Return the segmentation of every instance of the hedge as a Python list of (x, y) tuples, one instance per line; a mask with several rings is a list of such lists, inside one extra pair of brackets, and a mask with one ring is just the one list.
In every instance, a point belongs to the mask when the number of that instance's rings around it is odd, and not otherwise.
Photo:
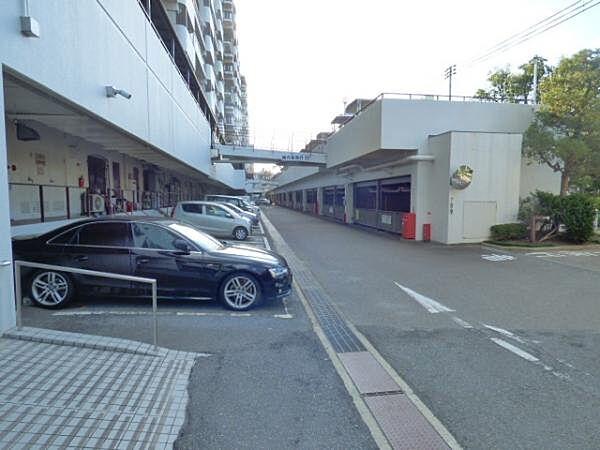
[(504, 240), (517, 240), (525, 238), (527, 235), (527, 226), (523, 224), (519, 223), (511, 223), (505, 224), (495, 225), (491, 227), (491, 235), (493, 240), (503, 241)]

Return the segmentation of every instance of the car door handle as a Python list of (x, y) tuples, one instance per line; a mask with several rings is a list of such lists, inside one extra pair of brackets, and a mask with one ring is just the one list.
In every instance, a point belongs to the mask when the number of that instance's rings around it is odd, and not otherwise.
[(146, 264), (150, 262), (150, 259), (148, 258), (139, 258), (137, 261), (138, 264)]
[(84, 255), (79, 255), (81, 256), (77, 256), (74, 258), (75, 260), (81, 262), (90, 260), (89, 259), (89, 257)]

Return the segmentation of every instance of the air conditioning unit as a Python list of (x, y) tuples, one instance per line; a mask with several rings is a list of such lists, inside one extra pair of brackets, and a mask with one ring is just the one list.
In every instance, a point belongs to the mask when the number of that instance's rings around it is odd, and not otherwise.
[(98, 194), (91, 194), (89, 200), (89, 208), (90, 208), (89, 212), (92, 213), (97, 213), (104, 212), (105, 208), (105, 201), (103, 196)]

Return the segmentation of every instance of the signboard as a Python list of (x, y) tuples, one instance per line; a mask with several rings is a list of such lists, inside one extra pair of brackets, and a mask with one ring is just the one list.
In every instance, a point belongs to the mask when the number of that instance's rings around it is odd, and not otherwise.
[(309, 161), (311, 160), (311, 156), (310, 154), (302, 153), (289, 153), (291, 154), (286, 154), (281, 156), (281, 161)]
[(381, 223), (387, 225), (391, 225), (392, 223), (392, 216), (387, 214), (383, 214), (379, 217), (381, 217)]

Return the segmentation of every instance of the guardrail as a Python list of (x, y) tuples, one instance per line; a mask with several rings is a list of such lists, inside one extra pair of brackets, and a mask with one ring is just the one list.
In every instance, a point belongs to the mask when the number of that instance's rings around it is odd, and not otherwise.
[[(45, 270), (53, 270), (62, 272), (106, 278), (150, 284), (152, 288), (153, 329), (153, 344), (156, 351), (157, 346), (158, 336), (157, 299), (157, 281), (154, 279), (104, 272), (61, 266), (44, 264), (18, 260), (14, 260), (16, 300), (17, 329), (22, 329), (22, 300), (21, 277), (21, 267), (26, 267)], [(5, 261), (9, 264), (1, 264), (3, 265), (9, 265), (11, 261)]]

